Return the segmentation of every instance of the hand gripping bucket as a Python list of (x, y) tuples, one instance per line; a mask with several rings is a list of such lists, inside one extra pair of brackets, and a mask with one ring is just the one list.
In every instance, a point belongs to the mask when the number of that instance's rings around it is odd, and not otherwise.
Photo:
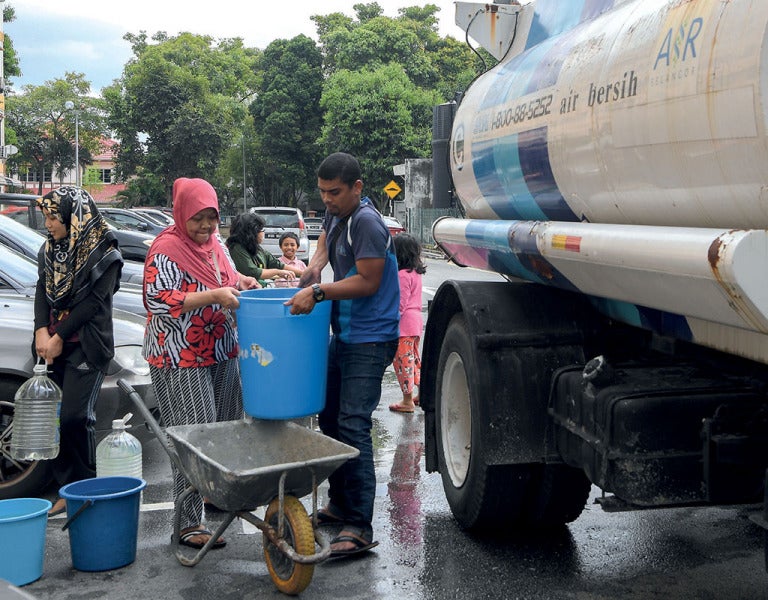
[(244, 412), (254, 418), (279, 420), (309, 416), (320, 412), (325, 405), (331, 302), (318, 302), (310, 314), (293, 316), (284, 304), (299, 288), (267, 288), (241, 292), (240, 305), (237, 311), (237, 321), (239, 344), (239, 363), (242, 381)]
[(73, 568), (83, 571), (102, 571), (114, 569), (130, 564), (135, 560), (137, 547), (138, 525), (141, 492), (147, 484), (143, 479), (133, 477), (111, 476), (87, 479), (64, 485), (58, 493), (66, 500), (68, 521), (63, 527), (69, 529), (70, 546)]
[(46, 535), (47, 513), (52, 505), (48, 500), (33, 498), (18, 498), (14, 499), (0, 500), (0, 579), (4, 579), (17, 586), (28, 584), (38, 579), (42, 576)]

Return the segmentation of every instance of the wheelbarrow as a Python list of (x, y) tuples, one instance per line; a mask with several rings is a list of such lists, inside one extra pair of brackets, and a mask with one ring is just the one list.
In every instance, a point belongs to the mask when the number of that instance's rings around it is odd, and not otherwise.
[[(243, 419), (235, 421), (167, 427), (163, 430), (145, 405), (140, 395), (123, 379), (116, 383), (132, 400), (174, 464), (190, 484), (176, 500), (172, 542), (177, 545), (180, 538), (181, 505), (190, 494), (197, 492), (227, 514), (208, 542), (191, 558), (179, 549), (175, 555), (183, 566), (197, 565), (236, 517), (246, 520), (263, 532), (264, 556), (270, 576), (278, 590), (289, 595), (300, 594), (311, 582), (315, 565), (330, 556), (330, 544), (326, 536), (320, 535), (317, 528), (317, 486), (346, 461), (359, 455), (358, 450), (322, 434), (292, 422)], [(312, 493), (312, 513), (311, 517), (298, 499)], [(268, 506), (263, 521), (251, 512), (261, 506)], [(320, 549), (315, 553), (315, 542)]]

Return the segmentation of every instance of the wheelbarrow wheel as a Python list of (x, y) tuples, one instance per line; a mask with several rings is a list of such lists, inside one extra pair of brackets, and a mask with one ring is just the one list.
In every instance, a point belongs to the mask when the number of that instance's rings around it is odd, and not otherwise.
[[(289, 595), (296, 595), (302, 592), (310, 583), (314, 573), (314, 564), (303, 564), (294, 562), (264, 535), (264, 554), (267, 567), (271, 577), (278, 590)], [(286, 495), (284, 499), (284, 524), (283, 539), (298, 553), (304, 555), (313, 555), (315, 550), (315, 539), (311, 520), (302, 504), (295, 497)], [(267, 509), (264, 521), (277, 530), (278, 526), (279, 512), (279, 497), (272, 500)]]

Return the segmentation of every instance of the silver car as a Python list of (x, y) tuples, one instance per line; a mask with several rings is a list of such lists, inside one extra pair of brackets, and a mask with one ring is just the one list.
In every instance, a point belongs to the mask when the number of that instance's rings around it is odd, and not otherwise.
[[(34, 364), (32, 349), (34, 315), (32, 298), (14, 293), (0, 292), (0, 499), (40, 495), (50, 481), (50, 469), (48, 461), (19, 462), (10, 457), (10, 447), (13, 419), (13, 404), (15, 392), (25, 380), (31, 377)], [(148, 365), (141, 353), (144, 330), (144, 318), (115, 309), (113, 321), (115, 345), (115, 356), (110, 364), (96, 404), (96, 419), (97, 441), (110, 432), (112, 419), (121, 418), (128, 412), (136, 412), (129, 397), (116, 385), (117, 379), (124, 379), (137, 391), (151, 410), (156, 410), (156, 401), (150, 378)], [(144, 427), (136, 427), (142, 420), (134, 416), (132, 432), (147, 439)]]
[(295, 257), (308, 264), (310, 257), (310, 245), (304, 219), (300, 209), (289, 207), (253, 207), (250, 212), (258, 214), (264, 218), (266, 223), (264, 230), (265, 234), (262, 247), (277, 257), (283, 256), (279, 244), (279, 239), (285, 232), (294, 232), (299, 239), (299, 248)]

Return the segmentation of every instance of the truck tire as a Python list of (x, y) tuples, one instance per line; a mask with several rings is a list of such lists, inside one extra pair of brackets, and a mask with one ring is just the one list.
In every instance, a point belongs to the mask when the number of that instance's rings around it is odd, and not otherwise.
[(475, 389), (470, 374), (475, 371), (475, 356), (466, 322), (461, 314), (457, 314), (451, 320), (446, 331), (439, 359), (437, 374), (436, 414), (438, 459), (445, 493), (452, 512), (462, 528), (473, 530), (483, 529), (487, 526), (500, 526), (499, 519), (508, 523), (510, 514), (518, 511), (509, 505), (514, 487), (527, 487), (527, 473), (519, 473), (524, 481), (516, 481), (505, 468), (489, 467), (482, 458), (485, 454), (483, 439), (476, 431), (479, 420)]
[(23, 382), (18, 380), (2, 379), (0, 383), (0, 499), (33, 496), (39, 496), (51, 481), (50, 461), (16, 461), (10, 457), (10, 446), (12, 433), (13, 415), (13, 399), (16, 391)]
[(478, 372), (473, 339), (463, 315), (459, 312), (449, 322), (442, 345), (437, 370), (436, 416), (438, 461), (445, 494), (453, 514), (462, 528), (477, 531), (509, 531), (522, 528), (559, 526), (576, 519), (583, 510), (590, 488), (590, 483), (583, 471), (565, 465), (536, 463), (499, 465), (489, 464), (487, 459), (491, 450), (480, 431), (479, 384), (473, 376)]

